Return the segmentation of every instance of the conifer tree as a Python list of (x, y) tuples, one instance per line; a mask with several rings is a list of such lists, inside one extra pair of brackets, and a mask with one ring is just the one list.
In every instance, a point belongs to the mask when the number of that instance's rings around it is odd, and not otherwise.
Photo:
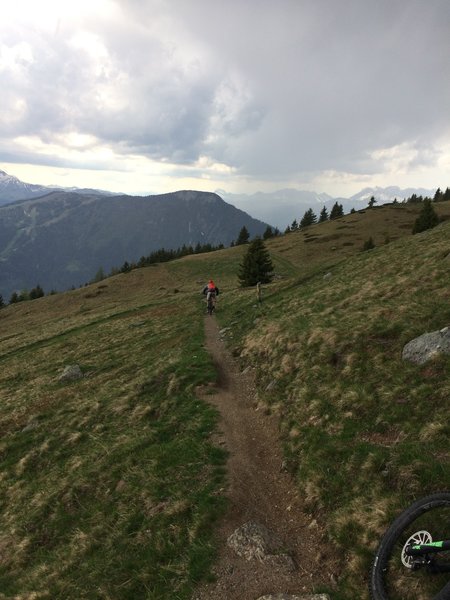
[(432, 228), (439, 224), (439, 218), (433, 207), (430, 199), (425, 199), (421, 211), (414, 224), (412, 232), (414, 234), (419, 233)]
[(0, 293), (0, 309), (4, 307), (5, 305), (5, 303), (3, 299), (3, 297)]
[[(98, 283), (104, 279), (105, 279), (105, 274), (103, 269), (104, 268), (100, 266), (100, 267), (97, 271), (94, 278), (94, 282)], [(143, 257), (141, 257), (140, 261), (144, 260), (143, 259)]]
[(272, 278), (273, 266), (272, 261), (262, 239), (257, 236), (250, 244), (240, 266), (238, 277), (242, 287), (252, 286), (258, 283), (269, 283)]
[(311, 208), (309, 208), (304, 214), (304, 215), (300, 222), (300, 228), (304, 228), (309, 226), (317, 222), (317, 217)]
[(319, 219), (319, 223), (321, 223), (327, 221), (329, 217), (328, 214), (328, 212), (326, 206), (323, 206), (323, 207), (320, 213)]
[(438, 188), (435, 193), (433, 200), (434, 202), (438, 202), (442, 201), (444, 195), (440, 188)]
[(371, 196), (371, 197), (368, 204), (368, 208), (373, 208), (374, 205), (377, 201), (374, 196)]
[(263, 235), (263, 239), (265, 240), (269, 239), (275, 235), (273, 230), (271, 226), (269, 225), (268, 225)]
[(248, 243), (250, 236), (249, 232), (245, 226), (243, 226), (240, 231), (237, 240), (236, 239), (235, 245), (242, 245)]
[(296, 219), (295, 218), (290, 227), (290, 231), (294, 231), (298, 230), (298, 223)]
[(343, 216), (344, 214), (343, 210), (343, 206), (336, 201), (331, 210), (330, 215), (330, 220), (332, 220)]
[(448, 186), (442, 197), (442, 201), (449, 201), (450, 199), (450, 189)]
[(19, 302), (19, 297), (17, 293), (18, 292), (13, 292), (10, 298), (9, 303), (12, 304)]
[(38, 284), (35, 288), (31, 289), (29, 295), (29, 299), (32, 300), (39, 298), (44, 296), (44, 292), (41, 286)]

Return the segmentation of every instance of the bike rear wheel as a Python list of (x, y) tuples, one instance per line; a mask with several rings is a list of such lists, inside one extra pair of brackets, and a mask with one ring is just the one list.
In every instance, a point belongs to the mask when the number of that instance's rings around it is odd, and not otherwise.
[[(450, 492), (443, 492), (422, 498), (414, 503), (398, 516), (389, 528), (383, 537), (379, 547), (371, 570), (370, 583), (371, 598), (375, 600), (450, 600), (450, 572), (442, 573), (432, 573), (425, 565), (415, 569), (404, 553), (408, 543), (428, 543), (431, 539), (436, 541), (450, 538)], [(434, 554), (431, 559), (442, 567), (450, 569), (450, 551)]]

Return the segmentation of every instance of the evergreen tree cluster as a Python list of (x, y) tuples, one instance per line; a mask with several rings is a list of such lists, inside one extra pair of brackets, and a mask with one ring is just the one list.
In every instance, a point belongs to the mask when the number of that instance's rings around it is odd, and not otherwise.
[[(231, 246), (236, 246), (243, 245), (249, 243), (250, 238), (250, 234), (245, 226), (243, 226), (240, 231), (236, 240), (231, 243)], [(262, 236), (264, 240), (266, 240), (276, 236), (280, 235), (280, 232), (278, 228), (273, 228), (269, 225), (268, 225)]]
[(292, 224), (287, 226), (285, 233), (288, 233), (301, 230), (315, 223), (322, 223), (328, 220), (333, 220), (344, 216), (343, 205), (336, 201), (333, 206), (329, 214), (326, 206), (323, 206), (318, 219), (312, 208), (309, 208), (304, 214), (299, 223), (295, 218)]
[[(25, 289), (20, 292), (13, 292), (8, 303), (13, 304), (20, 302), (32, 300), (42, 297), (45, 295), (43, 288), (37, 283), (37, 286), (29, 291)], [(5, 306), (4, 302), (2, 297), (0, 295), (0, 308)]]
[(442, 192), (440, 188), (438, 188), (434, 196), (433, 200), (434, 202), (438, 202), (449, 201), (450, 199), (450, 188), (448, 187), (447, 187), (445, 192)]
[(185, 245), (175, 250), (167, 250), (163, 248), (152, 252), (147, 256), (142, 256), (137, 263), (125, 261), (120, 269), (113, 270), (112, 274), (116, 274), (119, 272), (128, 272), (134, 269), (149, 266), (153, 264), (167, 262), (171, 261), (190, 255), (211, 252), (225, 248), (223, 244), (216, 246), (214, 246), (209, 243), (204, 245), (197, 243), (194, 247)]
[(416, 234), (432, 228), (439, 224), (440, 220), (433, 207), (433, 203), (448, 201), (450, 201), (450, 189), (448, 186), (444, 193), (439, 187), (432, 198), (414, 194), (405, 201), (409, 203), (415, 204), (419, 203), (423, 204), (422, 208), (413, 226), (412, 233)]
[(450, 200), (450, 189), (448, 186), (444, 193), (439, 187), (436, 191), (433, 198), (415, 194), (412, 194), (409, 198), (405, 199), (406, 203), (422, 203), (428, 200), (431, 202), (442, 202)]

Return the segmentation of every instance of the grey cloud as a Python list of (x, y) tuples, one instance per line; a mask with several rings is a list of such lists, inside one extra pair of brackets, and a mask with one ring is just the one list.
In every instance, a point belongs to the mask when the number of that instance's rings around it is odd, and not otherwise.
[(86, 50), (71, 47), (67, 23), (52, 38), (9, 28), (6, 44), (19, 36), (34, 45), (35, 63), (21, 65), (20, 71), (1, 73), (5, 103), (12, 107), (18, 98), (26, 98), (27, 110), (19, 121), (0, 122), (0, 135), (6, 140), (19, 135), (34, 134), (51, 141), (53, 135), (72, 129), (97, 136), (103, 143), (114, 144), (117, 150), (144, 154), (155, 159), (190, 165), (202, 155), (237, 168), (243, 174), (275, 179), (330, 169), (369, 174), (385, 167), (385, 159), (370, 158), (374, 151), (402, 144), (416, 145), (418, 152), (413, 160), (418, 164), (431, 164), (437, 157), (436, 142), (450, 135), (449, 6), (445, 0), (381, 0), (374, 2), (363, 0), (281, 0), (277, 2), (261, 0), (256, 9), (253, 1), (186, 0), (170, 3), (142, 0), (118, 1), (123, 12), (119, 21), (99, 18), (84, 25), (101, 38), (109, 53), (100, 66)]

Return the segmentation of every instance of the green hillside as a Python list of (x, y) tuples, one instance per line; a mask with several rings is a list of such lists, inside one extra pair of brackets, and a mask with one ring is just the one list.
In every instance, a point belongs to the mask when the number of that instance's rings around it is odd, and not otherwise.
[[(364, 598), (369, 562), (378, 538), (396, 511), (418, 495), (450, 487), (449, 462), (450, 357), (441, 357), (420, 368), (401, 361), (402, 346), (415, 336), (450, 325), (450, 221), (415, 237), (409, 234), (421, 206), (393, 205), (365, 211), (270, 240), (267, 245), (275, 265), (276, 279), (264, 289), (264, 302), (258, 307), (254, 290), (239, 290), (236, 275), (244, 247), (237, 247), (133, 271), (75, 291), (9, 306), (0, 311), (0, 453), (0, 501), (2, 525), (0, 533), (0, 598), (41, 598), (188, 599), (196, 582), (207, 576), (212, 548), (211, 526), (225, 508), (220, 489), (224, 485), (226, 455), (210, 442), (216, 421), (215, 411), (196, 397), (196, 387), (215, 380), (214, 367), (203, 346), (203, 307), (199, 292), (206, 279), (212, 276), (221, 289), (216, 317), (229, 329), (229, 344), (238, 360), (257, 369), (259, 403), (278, 414), (287, 464), (311, 510), (331, 542), (330, 552), (342, 562), (342, 574), (331, 592), (333, 599)], [(77, 363), (85, 375), (80, 381), (59, 382), (64, 366)], [(377, 248), (361, 253), (362, 243), (371, 235)], [(442, 216), (450, 218), (450, 202), (435, 206)]]

